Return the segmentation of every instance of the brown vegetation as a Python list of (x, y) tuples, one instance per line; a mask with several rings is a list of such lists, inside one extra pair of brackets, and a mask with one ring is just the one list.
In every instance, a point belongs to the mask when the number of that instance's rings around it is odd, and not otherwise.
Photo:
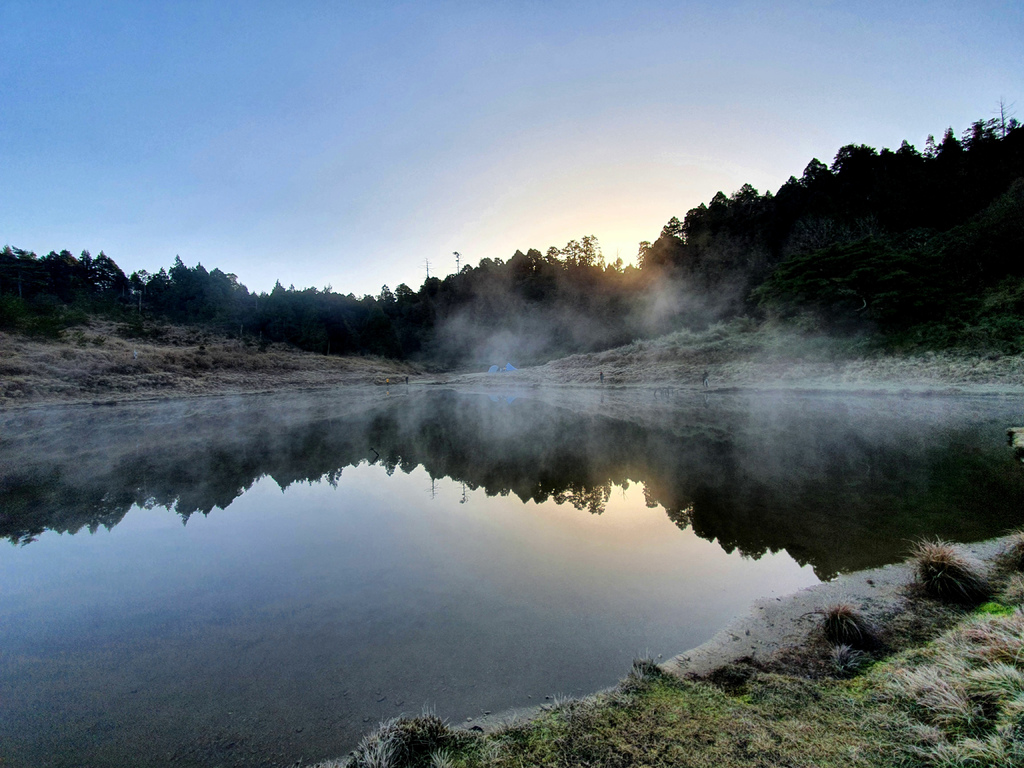
[[(597, 353), (573, 355), (539, 366), (499, 375), (476, 373), (445, 377), (445, 383), (458, 386), (599, 386), (604, 373), (604, 386), (646, 387), (669, 397), (677, 389), (702, 389), (702, 373), (708, 370), (710, 391), (765, 388), (903, 392), (1019, 392), (1024, 389), (1024, 356), (955, 353), (889, 354), (863, 347), (855, 340), (838, 341), (815, 332), (739, 319), (698, 332), (683, 331)], [(226, 338), (191, 326), (147, 326), (145, 338), (135, 338), (131, 327), (95, 319), (89, 325), (66, 331), (58, 341), (0, 332), (0, 406), (62, 402), (115, 401), (160, 397), (317, 388), (354, 384), (392, 385), (410, 375), (423, 383), (424, 366), (377, 357), (339, 357), (307, 352), (254, 337)]]
[(1009, 569), (1015, 571), (1024, 571), (1024, 531), (1015, 531), (1010, 537), (1001, 559), (1003, 565)]
[(58, 341), (45, 341), (14, 334), (0, 333), (0, 406), (65, 402), (128, 400), (187, 395), (222, 394), (287, 389), (321, 388), (342, 384), (381, 384), (423, 374), (421, 367), (377, 357), (340, 357), (304, 352), (283, 345), (261, 343), (258, 338), (223, 338), (196, 328), (177, 326), (158, 327), (149, 339), (131, 339), (122, 325), (95, 321), (88, 326), (68, 332)]
[(831, 643), (838, 646), (849, 646), (855, 649), (860, 649), (874, 645), (876, 641), (874, 628), (855, 606), (846, 602), (839, 602), (831, 605), (821, 611), (822, 617), (822, 629), (827, 640)]
[(980, 565), (969, 560), (958, 553), (951, 544), (938, 540), (931, 541), (925, 540), (916, 544), (912, 552), (915, 563), (917, 579), (926, 592), (935, 598), (968, 604), (979, 603), (991, 594), (991, 587), (980, 569)]
[[(642, 340), (601, 352), (572, 355), (512, 374), (517, 382), (528, 385), (599, 386), (603, 372), (603, 386), (645, 386), (670, 395), (677, 388), (702, 389), (703, 372), (708, 371), (710, 391), (738, 388), (816, 389), (850, 391), (1019, 393), (1024, 387), (1024, 355), (1005, 355), (993, 352), (935, 351), (908, 353), (886, 352), (859, 338), (833, 338), (815, 329), (770, 322), (760, 324), (742, 317), (727, 323), (718, 323), (702, 331), (681, 330), (652, 340)], [(459, 378), (459, 383), (508, 383), (504, 375), (471, 374)]]

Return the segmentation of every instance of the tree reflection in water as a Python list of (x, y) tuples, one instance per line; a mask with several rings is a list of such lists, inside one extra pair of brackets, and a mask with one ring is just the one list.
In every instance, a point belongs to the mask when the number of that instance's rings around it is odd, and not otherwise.
[(526, 502), (551, 500), (594, 514), (602, 513), (614, 487), (642, 483), (648, 508), (661, 506), (676, 525), (752, 558), (785, 548), (800, 564), (811, 564), (820, 578), (901, 559), (909, 541), (928, 534), (966, 541), (991, 537), (1024, 522), (1024, 473), (1002, 442), (1002, 431), (1013, 417), (1013, 403), (997, 399), (933, 399), (797, 397), (770, 399), (736, 396), (643, 400), (641, 395), (493, 398), (440, 391), (395, 398), (337, 393), (302, 398), (271, 396), (128, 406), (114, 409), (74, 408), (6, 414), (0, 427), (0, 536), (27, 545), (44, 531), (73, 532), (115, 526), (135, 506), (173, 510), (186, 522), (191, 515), (225, 508), (261, 478), (270, 476), (282, 489), (299, 482), (325, 482), (341, 487), (344, 468), (379, 460), (389, 474), (422, 466), (432, 478), (448, 477), (489, 495), (514, 495)]

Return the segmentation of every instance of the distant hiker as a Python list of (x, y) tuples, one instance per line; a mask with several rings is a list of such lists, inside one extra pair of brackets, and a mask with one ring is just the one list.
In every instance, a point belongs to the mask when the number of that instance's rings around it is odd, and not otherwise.
[(603, 372), (602, 370), (599, 374), (600, 378), (600, 383), (602, 383), (603, 385), (604, 377)]
[(409, 383), (409, 377), (407, 376), (405, 376), (405, 382), (407, 386)]
[(702, 383), (704, 388), (709, 388), (709, 371), (705, 370), (702, 377)]
[(136, 348), (134, 351), (133, 349), (133, 360), (137, 359), (138, 357), (138, 352)]

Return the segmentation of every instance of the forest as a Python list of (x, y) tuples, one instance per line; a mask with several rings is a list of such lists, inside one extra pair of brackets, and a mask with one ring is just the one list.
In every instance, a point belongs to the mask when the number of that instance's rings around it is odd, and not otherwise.
[(126, 335), (159, 335), (161, 323), (195, 324), (260, 345), (279, 342), (330, 355), (366, 354), (420, 360), (443, 366), (540, 362), (570, 353), (596, 351), (683, 327), (698, 328), (736, 316), (776, 320), (836, 334), (866, 336), (881, 346), (898, 349), (964, 348), (1024, 352), (1024, 127), (1015, 118), (977, 120), (958, 137), (950, 127), (938, 142), (930, 135), (922, 151), (905, 141), (895, 150), (852, 144), (841, 147), (830, 165), (812, 158), (799, 177), (792, 176), (775, 192), (760, 193), (748, 184), (670, 219), (655, 240), (640, 243), (636, 267), (606, 262), (596, 238), (588, 235), (558, 248), (518, 250), (507, 260), (486, 258), (444, 278), (430, 277), (416, 291), (404, 283), (371, 296), (276, 284), (271, 292), (253, 293), (232, 274), (176, 259), (169, 268), (127, 274), (105, 253), (54, 251), (42, 255), (7, 245), (0, 252), (0, 329), (51, 339), (99, 314), (122, 324)]

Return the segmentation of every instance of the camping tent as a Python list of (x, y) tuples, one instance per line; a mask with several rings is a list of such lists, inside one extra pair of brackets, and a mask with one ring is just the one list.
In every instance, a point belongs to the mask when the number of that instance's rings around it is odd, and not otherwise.
[(518, 370), (518, 369), (514, 367), (511, 363), (507, 363), (504, 370), (510, 372)]

